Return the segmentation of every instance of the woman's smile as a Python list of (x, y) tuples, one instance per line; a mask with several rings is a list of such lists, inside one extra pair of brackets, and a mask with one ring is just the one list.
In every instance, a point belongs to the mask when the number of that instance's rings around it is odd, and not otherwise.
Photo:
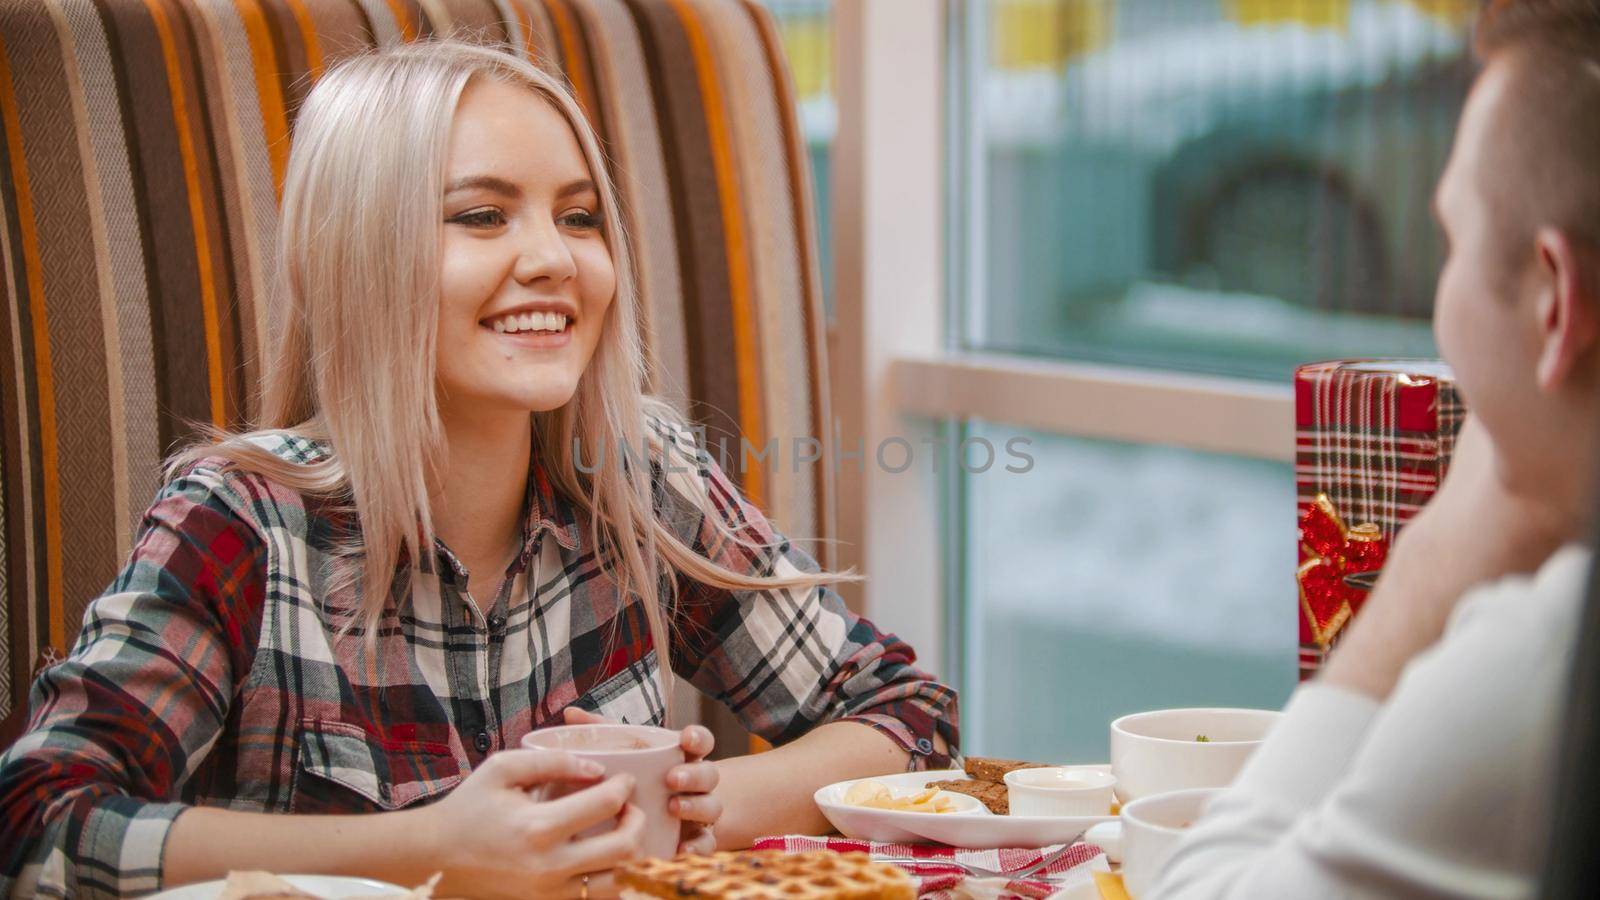
[(569, 343), (577, 320), (562, 307), (554, 309), (545, 308), (535, 309), (521, 308), (486, 318), (479, 322), (480, 327), (493, 333), (497, 339), (509, 341), (516, 347), (527, 349), (552, 349), (562, 347)]

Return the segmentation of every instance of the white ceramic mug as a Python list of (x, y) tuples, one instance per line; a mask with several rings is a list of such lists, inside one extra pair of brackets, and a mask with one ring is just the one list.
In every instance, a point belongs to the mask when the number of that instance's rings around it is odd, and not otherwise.
[(1228, 786), (1282, 714), (1271, 710), (1215, 708), (1159, 710), (1120, 717), (1110, 725), (1110, 751), (1112, 770), (1117, 779), (1116, 795), (1124, 803), (1150, 795), (1191, 788)]
[(1100, 768), (1066, 766), (1017, 769), (1005, 774), (1010, 814), (1015, 816), (1108, 816), (1113, 800), (1114, 775)]
[[(669, 858), (676, 855), (681, 833), (681, 822), (669, 812), (668, 802), (673, 794), (666, 784), (667, 772), (686, 761), (679, 732), (657, 727), (619, 724), (581, 724), (540, 729), (527, 735), (522, 740), (523, 747), (563, 751), (602, 764), (608, 777), (624, 773), (634, 776), (635, 786), (629, 802), (641, 809), (646, 818), (643, 846), (645, 857)], [(572, 786), (548, 785), (538, 793), (541, 799), (552, 799), (578, 789)], [(579, 836), (590, 836), (611, 830), (616, 826), (613, 820), (586, 830)]]
[(1138, 898), (1156, 884), (1165, 865), (1190, 825), (1200, 817), (1206, 804), (1220, 789), (1200, 788), (1151, 795), (1131, 802), (1122, 807), (1119, 821), (1102, 823), (1091, 828), (1084, 836), (1085, 841), (1100, 847), (1113, 862), (1120, 860), (1123, 885), (1131, 897)]

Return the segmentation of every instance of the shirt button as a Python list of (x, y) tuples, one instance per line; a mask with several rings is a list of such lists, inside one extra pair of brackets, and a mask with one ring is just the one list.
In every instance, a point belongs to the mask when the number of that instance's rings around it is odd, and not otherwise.
[(485, 732), (479, 732), (475, 739), (475, 746), (479, 753), (486, 753), (490, 750), (491, 742), (489, 735)]
[(919, 753), (923, 755), (931, 755), (934, 748), (933, 743), (927, 738), (919, 738), (916, 743), (916, 748)]
[(505, 622), (504, 616), (498, 614), (494, 614), (489, 617), (487, 621), (491, 630), (498, 631), (504, 626)]

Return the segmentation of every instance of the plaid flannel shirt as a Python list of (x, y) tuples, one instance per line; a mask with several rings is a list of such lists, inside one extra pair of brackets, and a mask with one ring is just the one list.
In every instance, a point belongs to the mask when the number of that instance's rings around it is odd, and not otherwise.
[[(350, 813), (394, 810), (439, 799), (492, 754), (537, 728), (561, 722), (563, 708), (575, 705), (624, 722), (662, 724), (665, 708), (644, 606), (603, 573), (576, 509), (556, 493), (536, 460), (531, 471), (522, 546), (492, 604), (481, 611), (466, 594), (466, 572), (442, 543), (436, 561), (398, 591), (382, 620), (374, 664), (361, 661), (359, 634), (335, 640), (337, 630), (359, 607), (357, 592), (329, 582), (338, 538), (353, 526), (349, 514), (248, 472), (202, 463), (164, 487), (144, 517), (130, 560), (105, 594), (93, 601), (71, 656), (40, 674), (32, 690), (29, 731), (0, 759), (0, 892), (76, 897), (137, 894), (161, 888), (163, 842), (173, 819), (191, 804), (273, 813)], [(945, 764), (932, 739), (958, 746), (956, 695), (915, 668), (913, 649), (850, 612), (829, 589), (732, 592), (681, 579), (670, 654), (672, 670), (729, 707), (752, 732), (780, 745), (827, 721), (852, 720), (871, 725), (908, 750), (913, 768)], [(710, 559), (739, 572), (764, 575), (818, 570), (811, 557), (788, 543), (710, 459), (699, 453), (687, 467), (651, 463), (659, 515)], [(758, 549), (722, 538), (672, 480), (699, 477), (717, 514)], [(324, 444), (282, 437), (270, 449), (300, 463), (325, 457)], [(694, 443), (680, 432), (668, 437), (683, 450)]]

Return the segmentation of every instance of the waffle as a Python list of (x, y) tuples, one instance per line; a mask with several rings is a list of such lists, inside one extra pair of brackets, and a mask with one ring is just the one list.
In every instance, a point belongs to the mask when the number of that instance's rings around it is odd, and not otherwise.
[(629, 894), (664, 900), (915, 900), (916, 882), (903, 870), (888, 863), (874, 863), (863, 853), (842, 854), (823, 850), (791, 854), (775, 851), (720, 852), (709, 855), (680, 856), (673, 859), (645, 859), (624, 864), (617, 871), (618, 884)]
[(977, 798), (981, 802), (995, 815), (1009, 815), (1008, 791), (1006, 785), (989, 782), (965, 780), (932, 781), (927, 787), (963, 794)]

